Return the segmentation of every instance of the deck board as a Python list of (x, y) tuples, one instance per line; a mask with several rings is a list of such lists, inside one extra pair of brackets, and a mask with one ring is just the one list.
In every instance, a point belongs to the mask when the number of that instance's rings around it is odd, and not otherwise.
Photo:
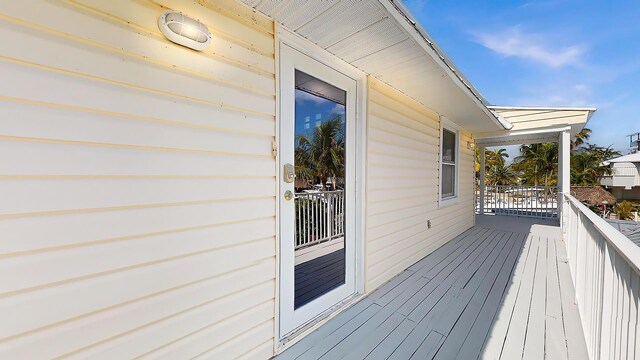
[(480, 217), (475, 226), (419, 261), (359, 302), (326, 323), (278, 356), (276, 360), (297, 359), (523, 359), (573, 359), (586, 358), (586, 348), (576, 306), (573, 302), (573, 289), (560, 232), (553, 222), (496, 216)]
[(549, 242), (548, 246), (547, 267), (547, 294), (545, 326), (545, 350), (549, 358), (564, 360), (568, 358), (568, 354), (565, 350), (566, 346), (564, 342), (566, 336), (562, 319), (562, 301), (560, 291), (560, 283), (558, 275), (557, 250), (557, 242)]
[(558, 266), (559, 286), (561, 295), (564, 330), (565, 328), (569, 360), (587, 359), (589, 358), (586, 346), (583, 329), (580, 323), (572, 320), (579, 318), (578, 308), (575, 304), (575, 296), (573, 292), (573, 284), (567, 260), (566, 249), (564, 245), (561, 241), (556, 241), (557, 262)]

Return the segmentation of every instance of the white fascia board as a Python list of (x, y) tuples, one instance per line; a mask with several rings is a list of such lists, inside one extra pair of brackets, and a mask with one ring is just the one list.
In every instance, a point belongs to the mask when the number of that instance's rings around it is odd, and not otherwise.
[(592, 113), (598, 110), (597, 108), (591, 107), (584, 108), (578, 107), (555, 107), (533, 106), (500, 106), (488, 105), (487, 107), (492, 110), (535, 110), (546, 111), (544, 110), (553, 111), (588, 111)]
[(380, 0), (379, 1), (396, 21), (434, 60), (445, 72), (454, 84), (467, 93), (472, 100), (498, 127), (506, 130), (511, 129), (501, 122), (497, 117), (487, 106), (486, 101), (464, 76), (446, 56), (424, 29), (412, 16), (410, 12), (400, 0)]
[(552, 134), (558, 134), (564, 131), (570, 131), (572, 127), (568, 126), (559, 127), (542, 129), (536, 129), (513, 131), (491, 132), (473, 134), (476, 140), (480, 140), (486, 138), (507, 137), (527, 135)]
[(486, 146), (511, 145), (546, 142), (557, 142), (559, 134), (566, 131), (570, 131), (572, 127), (557, 127), (559, 128), (540, 129), (532, 130), (512, 131), (494, 132), (488, 133), (474, 134), (476, 141), (476, 146)]

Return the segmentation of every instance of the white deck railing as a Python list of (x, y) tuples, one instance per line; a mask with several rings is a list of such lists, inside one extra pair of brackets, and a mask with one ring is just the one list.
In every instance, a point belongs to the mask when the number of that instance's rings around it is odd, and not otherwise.
[[(485, 213), (522, 216), (541, 218), (557, 218), (558, 197), (557, 192), (558, 190), (556, 186), (485, 186), (485, 190), (484, 199), (481, 199), (478, 192), (477, 211), (483, 209)], [(484, 207), (479, 206), (481, 200), (484, 200)]]
[(568, 259), (575, 287), (575, 299), (579, 309), (587, 346), (591, 359), (640, 359), (640, 313), (639, 309), (640, 289), (640, 248), (630, 240), (570, 195), (564, 195), (565, 203), (563, 209), (563, 230), (567, 247)]
[(295, 198), (296, 224), (296, 230), (295, 249), (338, 238), (344, 236), (344, 228), (345, 198), (343, 190), (312, 193), (296, 193)]

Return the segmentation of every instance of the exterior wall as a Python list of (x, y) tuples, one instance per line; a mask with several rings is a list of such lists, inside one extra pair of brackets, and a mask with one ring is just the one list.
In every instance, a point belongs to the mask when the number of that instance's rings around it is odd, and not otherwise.
[[(474, 151), (467, 149), (466, 142), (472, 140), (469, 133), (460, 131), (459, 198), (458, 203), (439, 209), (439, 147), (440, 126), (438, 114), (378, 81), (370, 79), (369, 84), (368, 116), (366, 234), (366, 288), (368, 293), (473, 225)], [(433, 224), (431, 229), (426, 228), (428, 219)]]
[(640, 163), (620, 162), (611, 163), (612, 172), (613, 171), (612, 175), (603, 177), (600, 182), (604, 186), (622, 187), (630, 189), (635, 186), (640, 186)]
[[(270, 146), (275, 133), (274, 24), (232, 2), (217, 1), (215, 6), (187, 0), (81, 0), (59, 1), (31, 0), (0, 2), (0, 199), (0, 358), (47, 358), (69, 354), (82, 358), (99, 354), (101, 358), (130, 358), (143, 355), (185, 358), (202, 354), (215, 358), (268, 358), (273, 354), (275, 273), (275, 165)], [(158, 31), (156, 21), (166, 7), (182, 11), (206, 22), (214, 35), (211, 47), (202, 54), (168, 42)]]
[(615, 197), (619, 200), (640, 200), (640, 186), (637, 186), (632, 188), (628, 190), (622, 187), (614, 187), (610, 188), (610, 190)]

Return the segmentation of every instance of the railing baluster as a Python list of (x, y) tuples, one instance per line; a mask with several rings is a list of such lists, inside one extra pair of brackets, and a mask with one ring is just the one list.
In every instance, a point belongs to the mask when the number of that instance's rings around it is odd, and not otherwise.
[(567, 203), (565, 216), (566, 222), (564, 231), (568, 257), (569, 267), (575, 285), (575, 298), (581, 318), (589, 356), (593, 359), (635, 359), (638, 354), (638, 330), (640, 326), (638, 307), (640, 299), (640, 249), (628, 239), (572, 197), (566, 194), (562, 196)]
[(294, 239), (295, 249), (334, 239), (344, 235), (344, 224), (345, 198), (343, 190), (338, 190), (319, 193), (303, 193), (295, 194), (294, 213), (296, 217), (294, 222), (295, 226), (295, 232)]
[[(478, 201), (483, 201), (484, 213), (490, 213), (542, 218), (557, 218), (559, 214), (558, 206), (561, 206), (557, 198), (558, 194), (557, 190), (557, 186), (514, 186), (490, 185), (485, 188), (484, 198), (477, 197)], [(479, 204), (475, 205), (478, 212), (480, 208)]]
[(311, 221), (310, 215), (311, 213), (311, 199), (310, 195), (307, 195), (306, 214), (307, 221), (306, 224), (307, 224), (306, 241), (305, 245), (309, 243), (311, 239), (311, 225), (310, 227)]

